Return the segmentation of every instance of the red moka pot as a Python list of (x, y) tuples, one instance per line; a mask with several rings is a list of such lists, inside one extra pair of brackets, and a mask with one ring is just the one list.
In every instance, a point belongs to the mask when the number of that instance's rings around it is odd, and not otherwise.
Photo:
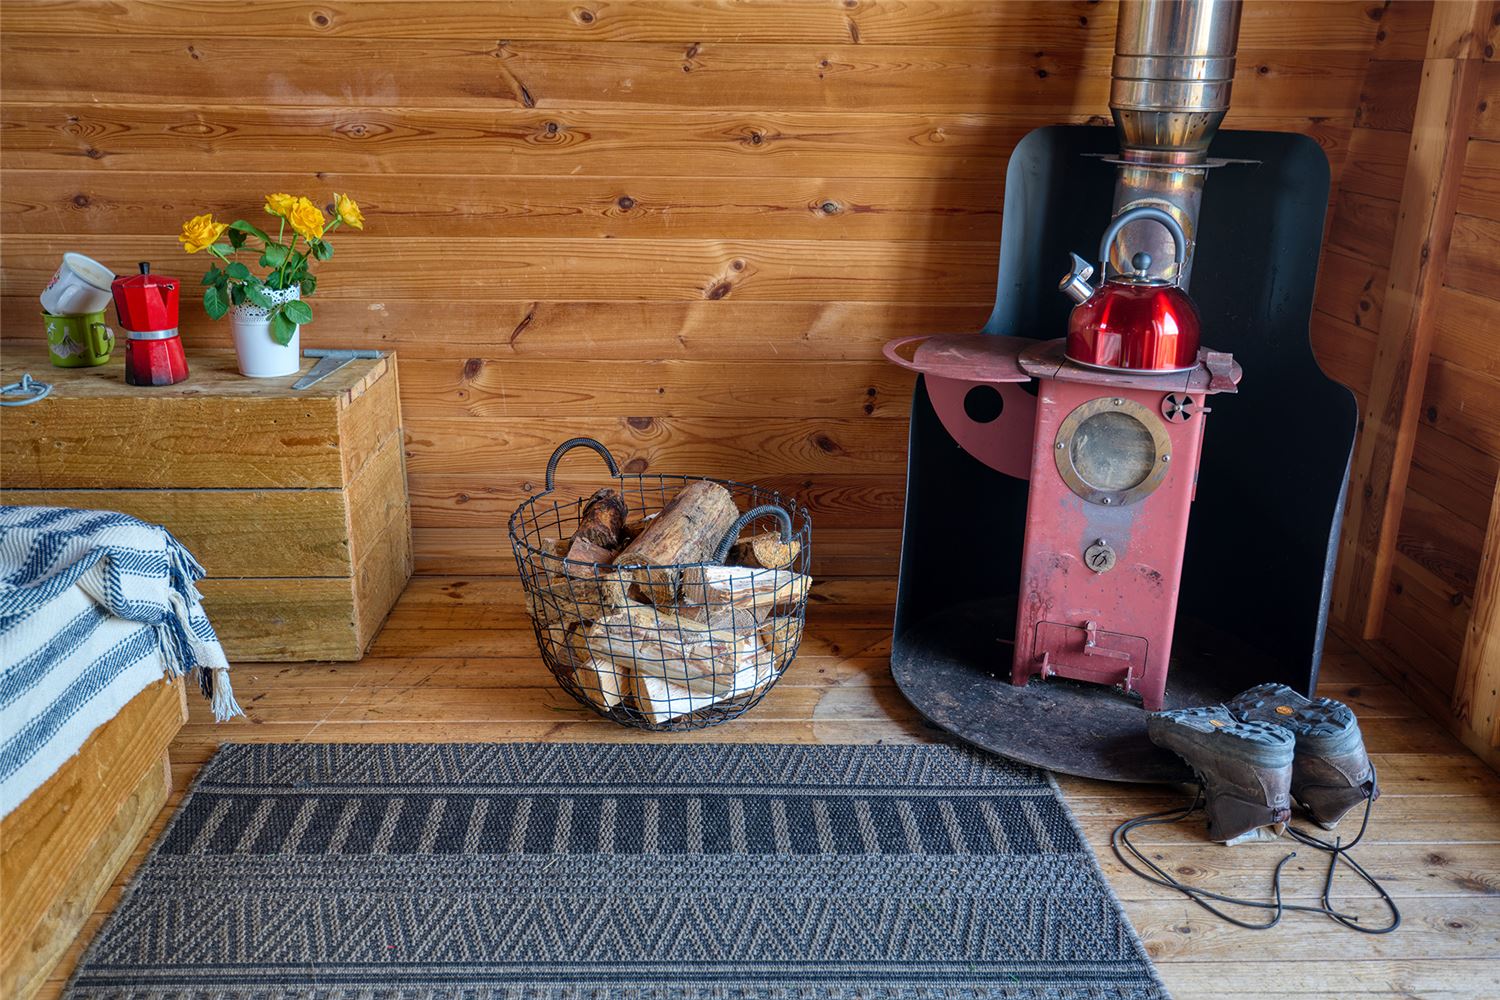
[[(1058, 286), (1078, 303), (1070, 315), (1065, 357), (1080, 365), (1125, 373), (1146, 374), (1190, 371), (1197, 367), (1200, 342), (1200, 318), (1188, 294), (1173, 281), (1148, 276), (1152, 262), (1149, 254), (1136, 253), (1130, 261), (1135, 272), (1106, 278), (1097, 289), (1087, 282), (1094, 269), (1074, 253), (1074, 267)], [(1172, 235), (1179, 269), (1186, 256), (1186, 237), (1176, 219), (1163, 210), (1146, 207), (1121, 214), (1106, 231), (1100, 249), (1100, 276), (1104, 276), (1112, 243), (1127, 223), (1148, 219), (1162, 224)]]
[(126, 336), (126, 382), (131, 385), (154, 386), (175, 384), (189, 377), (185, 354), (178, 330), (180, 282), (174, 278), (151, 274), (149, 262), (141, 262), (139, 274), (115, 279), (112, 286), (117, 315)]

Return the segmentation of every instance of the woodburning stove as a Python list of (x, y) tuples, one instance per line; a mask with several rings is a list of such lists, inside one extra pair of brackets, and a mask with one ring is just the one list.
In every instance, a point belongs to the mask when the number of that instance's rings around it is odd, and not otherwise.
[[(1255, 682), (1277, 680), (1309, 692), (1315, 682), (1355, 415), (1351, 394), (1320, 374), (1306, 337), (1327, 187), (1327, 160), (1304, 136), (1217, 132), (1228, 106), (1240, 12), (1238, 0), (1121, 0), (1111, 98), (1117, 140), (1112, 150), (1094, 127), (1038, 129), (1019, 144), (1008, 171), (996, 311), (979, 334), (908, 337), (886, 345), (888, 359), (921, 374), (914, 398), (903, 547), (892, 662), (897, 685), (932, 722), (990, 750), (1053, 769), (1105, 778), (1173, 781), (1184, 776), (1179, 761), (1153, 747), (1145, 735), (1146, 710), (1214, 702)], [(1214, 395), (1237, 392), (1244, 361), (1254, 388), (1221, 408), (1207, 449), (1203, 438)], [(1096, 268), (1071, 251), (1104, 231)], [(1042, 270), (1067, 258), (1073, 266), (1059, 285)], [(1215, 198), (1203, 204), (1204, 179), (1216, 169)]]

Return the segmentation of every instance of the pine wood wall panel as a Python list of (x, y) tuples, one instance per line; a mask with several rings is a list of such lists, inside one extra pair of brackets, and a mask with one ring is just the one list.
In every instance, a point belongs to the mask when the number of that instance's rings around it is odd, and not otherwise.
[[(160, 270), (195, 280), (199, 261), (182, 257), (171, 236), (190, 212), (253, 216), (264, 191), (353, 192), (369, 217), (368, 232), (344, 240), (323, 275), (308, 345), (399, 350), (418, 572), (514, 573), (503, 526), (510, 509), (536, 490), (551, 447), (576, 432), (600, 436), (633, 472), (693, 472), (766, 482), (804, 498), (819, 523), (818, 572), (890, 575), (897, 565), (911, 378), (880, 360), (880, 345), (894, 335), (977, 329), (993, 304), (1005, 160), (1030, 129), (1057, 122), (1106, 122), (1114, 3), (975, 0), (340, 0), (265, 0), (226, 11), (213, 0), (17, 0), (6, 4), (0, 53), (0, 327), (6, 337), (36, 337), (35, 294), (63, 249), (81, 249), (121, 268), (149, 256)], [(1362, 101), (1370, 55), (1382, 47), (1403, 60), (1401, 16), (1370, 0), (1249, 0), (1230, 127), (1299, 131), (1315, 138), (1369, 210), (1350, 220), (1350, 242), (1370, 248), (1387, 228), (1400, 151), (1371, 132), (1356, 157), (1350, 140), (1357, 115), (1393, 115), (1391, 102)], [(1354, 327), (1378, 317), (1381, 262), (1349, 254), (1320, 291), (1320, 306)], [(192, 304), (183, 315), (188, 350), (228, 341)], [(1357, 372), (1362, 345), (1332, 338), (1326, 356)], [(579, 490), (598, 480), (584, 459), (562, 481)]]
[[(1495, 663), (1496, 577), (1500, 570), (1500, 537), (1495, 530), (1494, 500), (1500, 459), (1500, 264), (1494, 251), (1500, 236), (1500, 73), (1494, 60), (1500, 12), (1480, 10), (1489, 37), (1459, 42), (1486, 61), (1478, 71), (1477, 95), (1459, 112), (1468, 118), (1456, 199), (1435, 236), (1446, 244), (1447, 260), (1439, 281), (1426, 293), (1433, 311), (1430, 353), (1395, 542), (1391, 575), (1376, 639), (1361, 646), (1396, 680), (1478, 752), (1488, 752), (1494, 739), (1500, 665)], [(1426, 25), (1416, 15), (1430, 13), (1430, 4), (1400, 5), (1390, 9), (1379, 34), (1394, 30), (1403, 38), (1379, 37), (1363, 90), (1359, 118), (1349, 141), (1350, 154), (1320, 276), (1314, 336), (1324, 368), (1360, 393), (1368, 392), (1390, 264), (1383, 222), (1401, 194), (1410, 121), (1404, 109), (1415, 106), (1416, 79), (1406, 64), (1421, 64)], [(1359, 624), (1341, 621), (1346, 632)]]

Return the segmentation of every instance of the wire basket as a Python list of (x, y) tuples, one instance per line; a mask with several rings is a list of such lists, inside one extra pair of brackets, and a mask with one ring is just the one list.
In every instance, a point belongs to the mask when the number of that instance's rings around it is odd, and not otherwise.
[[(509, 533), (542, 658), (560, 685), (582, 704), (623, 725), (657, 731), (683, 731), (703, 728), (731, 720), (757, 704), (791, 664), (801, 643), (811, 576), (810, 515), (795, 499), (761, 487), (705, 477), (624, 474), (605, 446), (590, 438), (575, 438), (560, 445), (547, 462), (544, 491), (520, 504), (509, 520)], [(727, 491), (740, 513), (704, 562), (625, 566), (563, 558), (566, 545), (578, 529), (586, 498), (555, 498), (555, 471), (564, 454), (577, 447), (590, 448), (602, 457), (632, 521), (650, 523), (685, 486), (703, 480)], [(775, 520), (790, 561), (779, 567), (724, 564), (744, 528), (762, 520)]]

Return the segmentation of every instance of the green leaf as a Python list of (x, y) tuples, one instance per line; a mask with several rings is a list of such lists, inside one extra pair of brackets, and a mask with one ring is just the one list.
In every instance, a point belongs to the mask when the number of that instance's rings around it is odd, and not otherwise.
[(319, 241), (313, 244), (313, 251), (316, 258), (321, 261), (325, 261), (331, 258), (334, 252), (331, 244), (323, 241)]
[(271, 243), (266, 246), (260, 261), (261, 266), (275, 268), (280, 267), (285, 260), (288, 252), (288, 247), (275, 243)]
[(234, 305), (239, 306), (244, 304), (246, 297), (245, 292), (246, 286), (241, 284), (236, 284), (229, 287), (230, 299)]
[(283, 305), (283, 314), (293, 322), (300, 325), (312, 322), (313, 315), (309, 305), (299, 300), (290, 300)]
[(297, 326), (282, 313), (276, 313), (271, 320), (271, 336), (276, 343), (284, 346), (289, 344)]
[(219, 282), (219, 276), (222, 270), (215, 265), (211, 265), (203, 276), (201, 283), (205, 286), (214, 285)]
[(268, 296), (263, 288), (253, 285), (244, 286), (247, 298), (253, 303), (258, 306), (265, 309), (272, 309), (275, 305), (274, 301)]
[(225, 315), (229, 307), (228, 301), (218, 287), (210, 287), (205, 290), (204, 297), (204, 303), (205, 309), (210, 318), (216, 320)]
[(246, 241), (246, 235), (238, 230), (230, 229), (227, 234), (231, 246), (237, 251), (242, 248)]
[(315, 276), (311, 274), (305, 274), (301, 279), (301, 291), (304, 296), (310, 296), (314, 294), (317, 284), (317, 280)]
[(244, 281), (251, 277), (251, 273), (247, 266), (240, 262), (230, 262), (225, 270), (230, 278), (235, 280)]
[(257, 227), (243, 220), (237, 220), (228, 227), (232, 230), (253, 235), (259, 239), (263, 244), (271, 245), (273, 242), (266, 233)]
[(233, 253), (233, 249), (228, 243), (218, 243), (213, 245), (212, 249), (218, 253), (227, 255)]

